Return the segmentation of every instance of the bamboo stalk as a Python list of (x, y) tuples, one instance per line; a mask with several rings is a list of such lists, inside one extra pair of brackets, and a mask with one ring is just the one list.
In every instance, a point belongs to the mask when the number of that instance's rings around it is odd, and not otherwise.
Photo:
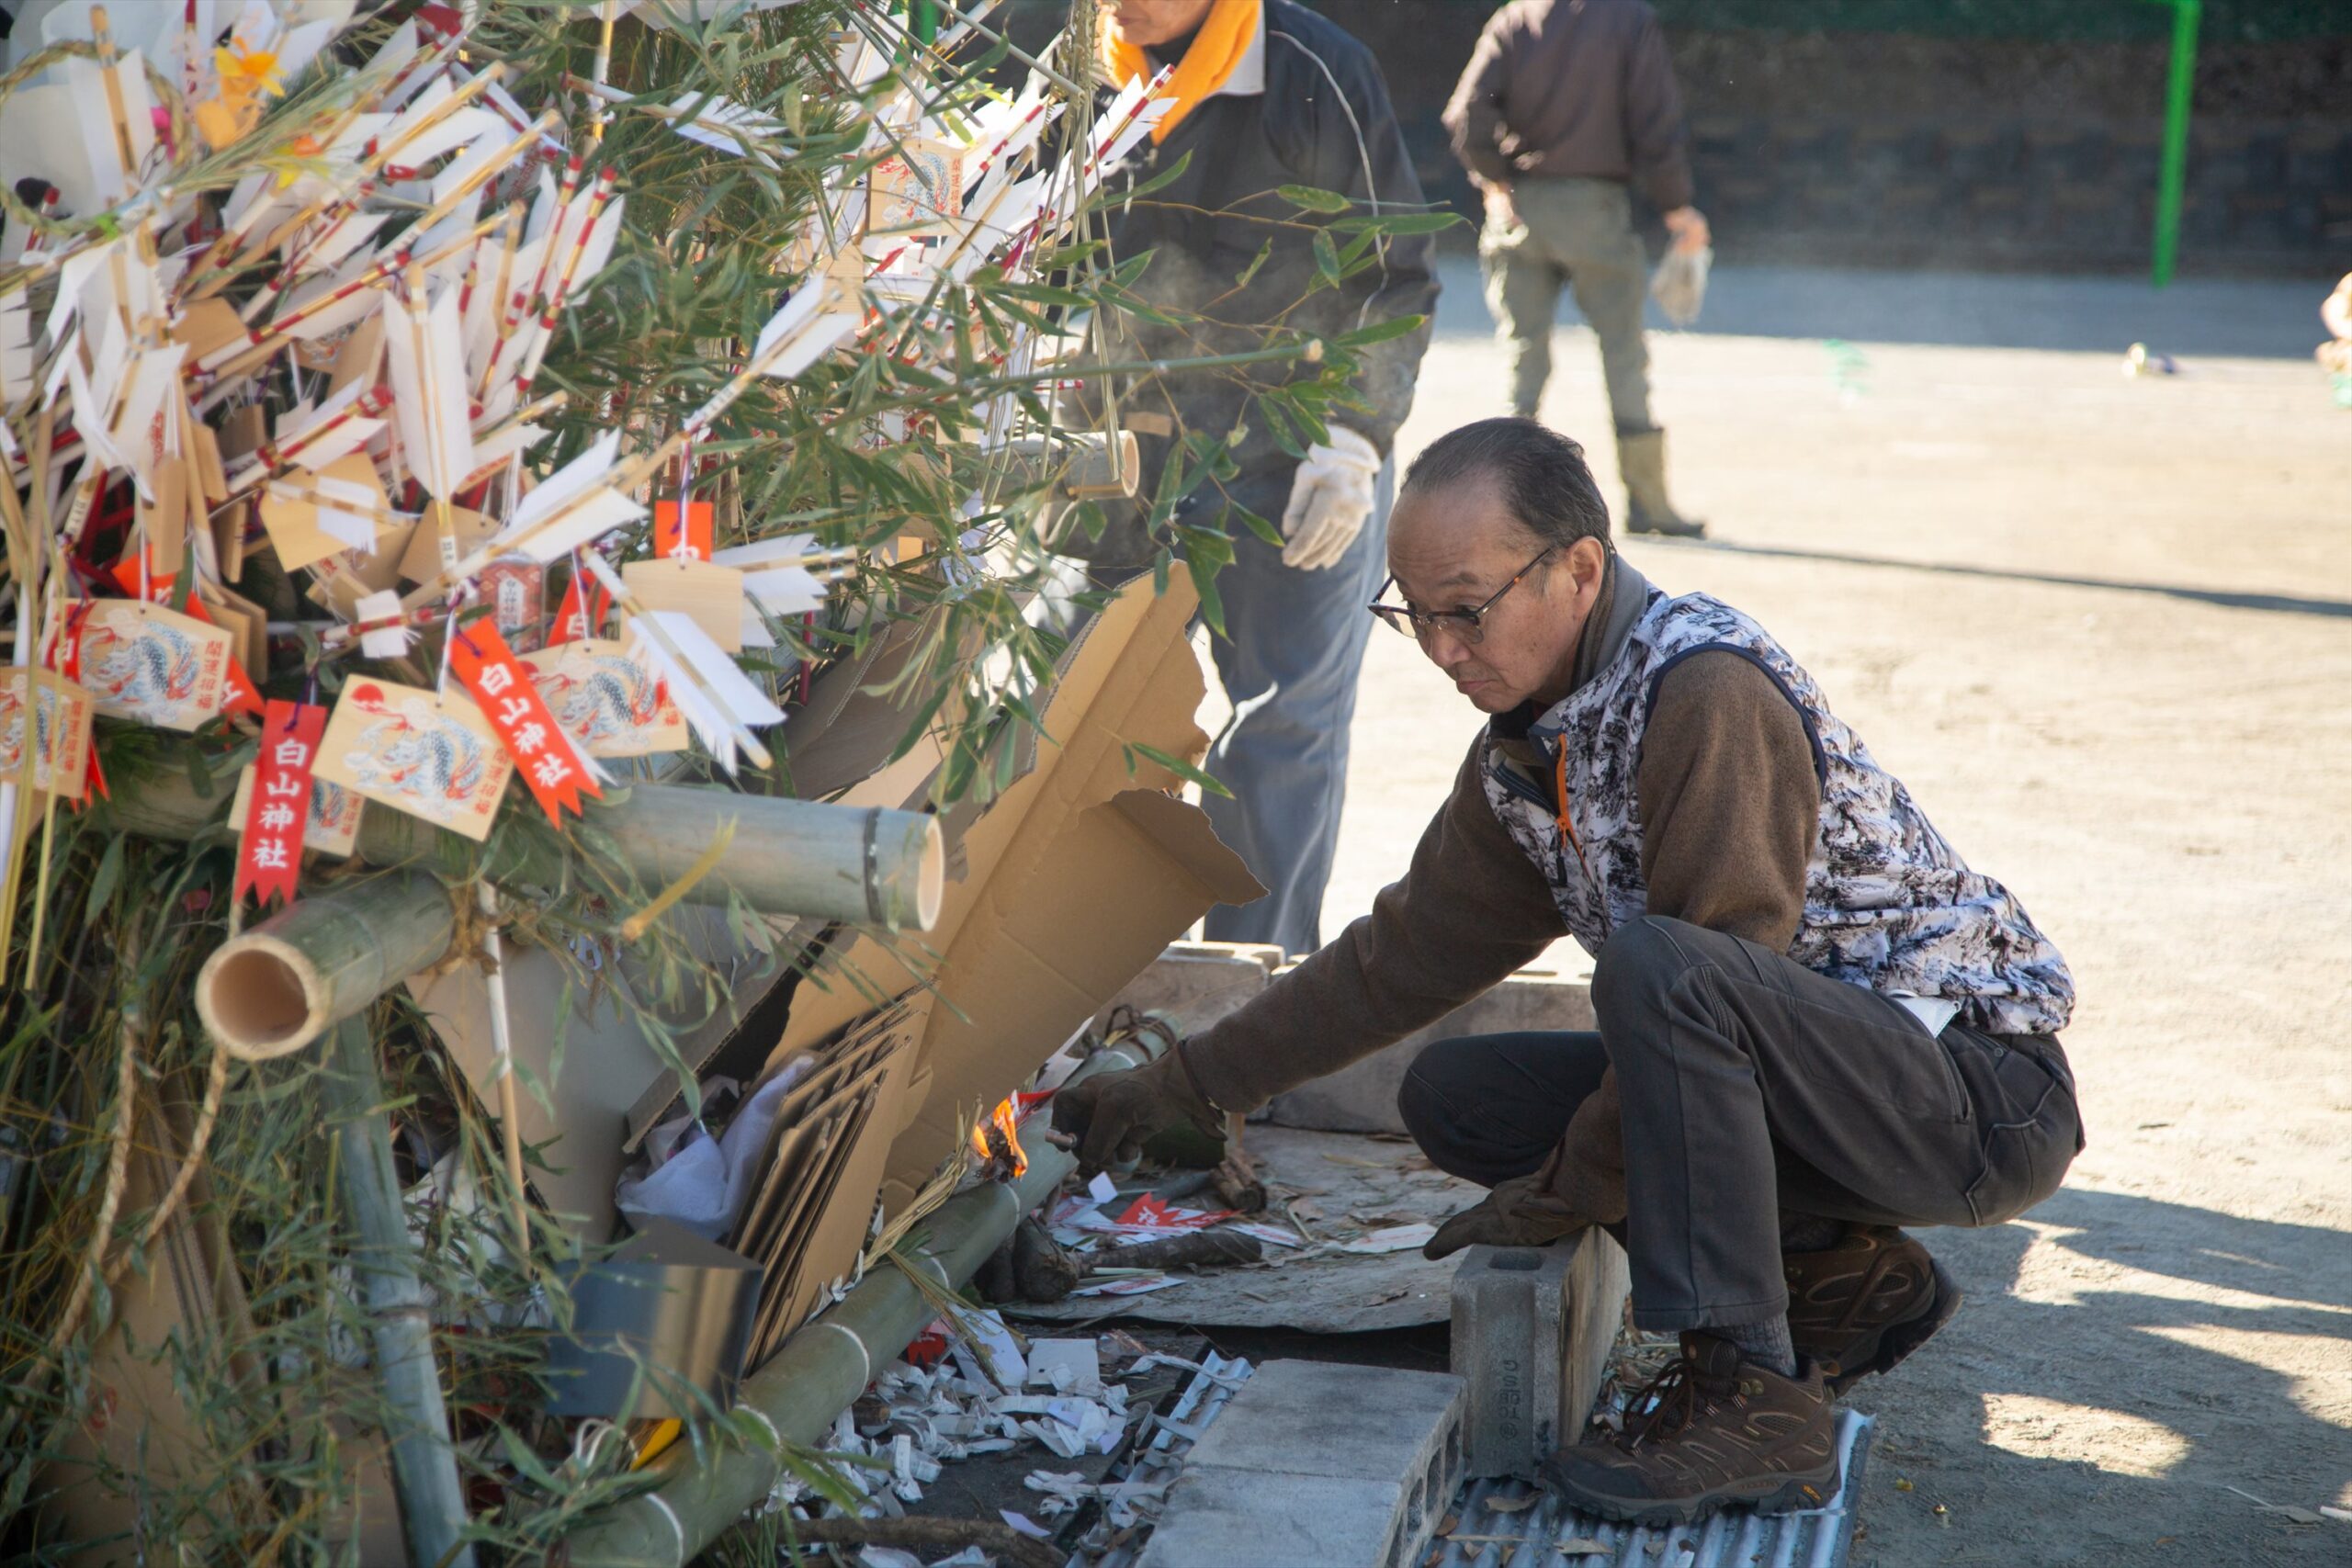
[[(806, 1444), (820, 1440), (836, 1417), (936, 1314), (929, 1298), (899, 1268), (875, 1270), (834, 1305), (802, 1326), (770, 1360), (744, 1381), (737, 1399), (783, 1441)], [(647, 1468), (662, 1483), (654, 1492), (619, 1506), (570, 1536), (568, 1561), (576, 1568), (614, 1568), (662, 1563), (680, 1568), (766, 1495), (779, 1472), (777, 1456), (763, 1446), (701, 1450), (680, 1444)], [(1014, 1183), (985, 1185), (949, 1201), (929, 1224), (930, 1246), (899, 1255), (950, 1291), (959, 1289), (1010, 1235), (1020, 1217), (1048, 1198), (1075, 1166), (1070, 1155), (1047, 1145), (1033, 1152), (1028, 1171)]]
[[(412, 817), (378, 807), (364, 817), (356, 855), (367, 863), (403, 868), (303, 898), (217, 948), (200, 971), (195, 987), (198, 1013), (216, 1043), (242, 1059), (264, 1060), (292, 1053), (405, 978), (442, 960), (456, 934), (454, 912), (441, 876), (555, 886), (565, 874), (559, 853), (512, 834), (477, 868), (473, 845)], [(616, 801), (591, 806), (587, 819), (607, 836), (628, 868), (648, 886), (665, 886), (685, 875), (715, 835), (731, 824), (739, 849), (722, 873), (702, 878), (684, 890), (684, 901), (719, 906), (734, 895), (762, 912), (925, 931), (936, 923), (944, 886), (944, 854), (936, 819), (925, 814), (740, 795), (713, 787), (638, 784)], [(227, 783), (209, 796), (176, 771), (119, 783), (104, 809), (121, 830), (184, 840), (217, 820), (227, 802)]]
[(395, 1494), (411, 1568), (474, 1568), (472, 1548), (459, 1541), (467, 1513), (431, 1337), (426, 1297), (417, 1275), (382, 1106), (385, 1098), (365, 1021), (353, 1017), (340, 1026), (322, 1090), (339, 1146), (335, 1162), (340, 1201), (351, 1235), (350, 1260), (370, 1320), (377, 1376), (399, 1423), (389, 1432)]

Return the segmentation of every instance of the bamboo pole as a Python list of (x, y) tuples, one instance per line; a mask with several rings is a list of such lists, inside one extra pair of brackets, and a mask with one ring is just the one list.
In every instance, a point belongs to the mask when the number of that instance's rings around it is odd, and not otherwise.
[(425, 1294), (417, 1276), (385, 1118), (374, 1048), (364, 1021), (352, 1017), (340, 1026), (322, 1090), (338, 1147), (335, 1164), (340, 1201), (351, 1237), (349, 1255), (371, 1329), (376, 1372), (395, 1423), (389, 1432), (395, 1494), (412, 1568), (474, 1568), (472, 1549), (458, 1540), (468, 1517), (431, 1338)]
[[(227, 942), (208, 959), (195, 984), (198, 1011), (218, 1044), (243, 1059), (263, 1060), (291, 1053), (410, 976), (442, 960), (456, 936), (455, 912), (443, 878), (555, 886), (565, 873), (560, 856), (547, 841), (509, 833), (478, 864), (473, 845), (407, 815), (375, 807), (364, 818), (355, 854), (365, 863), (395, 868), (381, 875), (307, 897)], [(587, 817), (647, 886), (666, 887), (695, 872), (713, 840), (731, 828), (735, 842), (720, 871), (695, 879), (678, 897), (700, 904), (726, 904), (731, 893), (762, 912), (927, 931), (936, 922), (944, 888), (944, 852), (936, 819), (927, 814), (741, 795), (707, 786), (638, 784), (590, 807)], [(184, 840), (216, 822), (227, 802), (227, 782), (203, 793), (179, 770), (119, 783), (106, 809), (121, 830)]]
[[(835, 1418), (937, 1313), (935, 1307), (900, 1269), (876, 1269), (833, 1306), (808, 1322), (741, 1386), (737, 1406), (752, 1413), (783, 1441), (807, 1445), (820, 1440)], [(656, 1490), (621, 1505), (570, 1536), (568, 1562), (575, 1568), (640, 1568), (656, 1563), (680, 1568), (766, 1495), (779, 1472), (778, 1456), (757, 1445), (697, 1450), (698, 1445), (678, 1444), (648, 1469), (661, 1480)], [(1039, 1142), (1026, 1173), (1014, 1183), (985, 1185), (949, 1201), (928, 1224), (932, 1244), (910, 1252), (910, 1261), (951, 1292), (960, 1288), (1012, 1232), (1019, 1217), (1046, 1200), (1075, 1167), (1071, 1155)]]
[[(589, 804), (584, 819), (611, 840), (624, 861), (648, 886), (662, 887), (689, 873), (721, 829), (732, 822), (736, 844), (722, 868), (684, 892), (685, 902), (723, 906), (731, 891), (760, 911), (923, 931), (936, 923), (944, 887), (945, 853), (935, 817), (922, 813), (738, 794), (713, 786), (639, 784), (608, 789), (605, 800)], [(144, 778), (115, 781), (113, 798), (102, 807), (120, 830), (184, 841), (220, 821), (234, 782), (217, 778), (202, 792), (177, 768)], [(371, 805), (364, 815), (354, 854), (368, 865), (430, 868), (450, 878), (471, 874), (481, 852), (469, 841), (403, 813)], [(493, 881), (552, 886), (567, 874), (563, 859), (548, 841), (504, 833), (478, 865)]]

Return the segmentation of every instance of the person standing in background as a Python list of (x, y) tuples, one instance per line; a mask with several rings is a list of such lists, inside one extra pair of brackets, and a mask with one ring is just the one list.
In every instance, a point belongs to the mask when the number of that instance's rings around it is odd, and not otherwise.
[(1487, 296), (1510, 365), (1512, 413), (1533, 418), (1551, 367), (1550, 340), (1560, 285), (1565, 281), (1599, 339), (1632, 533), (1702, 537), (1704, 525), (1678, 513), (1668, 498), (1664, 432), (1652, 422), (1643, 321), (1647, 258), (1632, 221), (1630, 186), (1636, 185), (1663, 216), (1677, 249), (1697, 250), (1709, 244), (1708, 225), (1694, 205), (1681, 107), (1658, 20), (1645, 0), (1514, 0), (1491, 17), (1442, 116), (1453, 150), (1485, 196), (1487, 223), (1479, 244)]
[[(1369, 50), (1329, 20), (1289, 0), (1099, 0), (1102, 91), (1171, 66), (1170, 110), (1109, 180), (1104, 211), (1114, 256), (1152, 255), (1134, 291), (1190, 319), (1163, 325), (1135, 315), (1097, 322), (1095, 351), (1114, 363), (1172, 360), (1260, 348), (1269, 321), (1323, 337), (1432, 310), (1438, 288), (1430, 235), (1391, 235), (1375, 247), (1376, 265), (1320, 288), (1313, 242), (1339, 215), (1303, 210), (1278, 192), (1286, 184), (1344, 194), (1357, 215), (1424, 210), (1424, 199), (1381, 73)], [(1408, 411), (1429, 328), (1427, 324), (1364, 350), (1351, 405), (1331, 410), (1325, 438), (1293, 455), (1250, 408), (1244, 378), (1211, 369), (1128, 377), (1119, 397), (1119, 418), (1139, 441), (1141, 494), (1151, 497), (1183, 432), (1228, 433), (1237, 476), (1199, 488), (1179, 504), (1178, 522), (1222, 525), (1235, 554), (1215, 580), (1226, 625), (1211, 649), (1235, 718), (1211, 750), (1205, 768), (1233, 793), (1203, 800), (1216, 830), (1271, 891), (1252, 905), (1213, 908), (1204, 925), (1209, 941), (1277, 943), (1293, 955), (1316, 950), (1344, 794), (1350, 728), (1394, 487), (1391, 445)], [(1115, 523), (1084, 552), (1098, 579), (1149, 567), (1159, 545)], [(1227, 511), (1238, 506), (1279, 529), (1283, 543), (1272, 545)], [(1304, 366), (1253, 367), (1258, 383), (1317, 372)], [(1181, 164), (1169, 184), (1130, 201), (1121, 194)]]

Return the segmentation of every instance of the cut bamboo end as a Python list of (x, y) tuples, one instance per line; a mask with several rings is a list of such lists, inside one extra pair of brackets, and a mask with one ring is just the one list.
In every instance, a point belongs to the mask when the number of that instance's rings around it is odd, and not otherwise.
[(936, 818), (925, 818), (917, 865), (912, 928), (919, 931), (930, 931), (937, 924), (943, 902), (946, 856), (942, 834)]
[(329, 989), (314, 964), (300, 950), (272, 935), (249, 931), (217, 949), (199, 970), (194, 997), (201, 1021), (214, 1042), (235, 1057), (249, 1062), (267, 1061), (290, 1054), (315, 1039), (329, 1025)]

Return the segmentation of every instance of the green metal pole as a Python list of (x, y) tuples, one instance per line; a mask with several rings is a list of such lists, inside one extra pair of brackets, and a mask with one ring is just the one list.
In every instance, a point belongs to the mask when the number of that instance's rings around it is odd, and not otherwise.
[(2152, 265), (2152, 285), (2162, 288), (2173, 279), (2177, 266), (2179, 226), (2183, 204), (2197, 44), (2200, 22), (2201, 0), (2171, 0), (2174, 22), (2166, 100), (2166, 118), (2154, 222)]

